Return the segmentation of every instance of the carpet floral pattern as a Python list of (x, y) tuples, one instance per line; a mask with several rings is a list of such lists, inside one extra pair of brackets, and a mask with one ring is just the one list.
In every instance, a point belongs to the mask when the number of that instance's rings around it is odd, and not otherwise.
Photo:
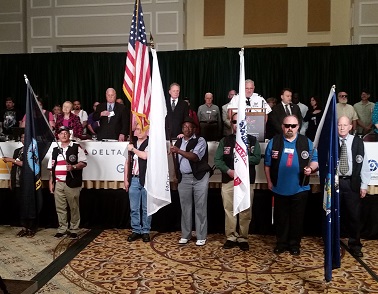
[[(126, 241), (130, 230), (105, 230), (83, 250), (61, 271), (62, 275), (77, 286), (90, 293), (344, 293), (378, 293), (378, 284), (367, 272), (349, 253), (342, 251), (342, 268), (333, 271), (333, 281), (325, 284), (323, 269), (323, 251), (321, 238), (303, 238), (301, 256), (293, 256), (286, 252), (280, 255), (275, 255), (272, 251), (275, 240), (273, 236), (260, 236), (252, 235), (249, 239), (250, 251), (244, 253), (238, 248), (227, 250), (223, 249), (224, 235), (210, 235), (205, 246), (201, 247), (195, 245), (195, 238), (186, 245), (181, 246), (176, 243), (180, 237), (179, 232), (151, 234), (152, 238), (151, 242), (145, 244), (140, 240), (131, 243)], [(57, 246), (54, 254), (58, 255), (65, 250), (66, 243), (62, 242)]]

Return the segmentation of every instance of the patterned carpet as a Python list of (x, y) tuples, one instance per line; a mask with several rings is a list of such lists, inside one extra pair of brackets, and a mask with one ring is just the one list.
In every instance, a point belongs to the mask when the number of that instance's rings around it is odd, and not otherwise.
[[(378, 293), (378, 284), (360, 263), (347, 252), (342, 249), (342, 268), (333, 271), (333, 280), (329, 283), (324, 282), (322, 246), (321, 238), (307, 237), (303, 239), (301, 256), (297, 257), (292, 256), (287, 252), (278, 256), (272, 253), (274, 242), (274, 236), (251, 235), (249, 239), (250, 251), (244, 253), (237, 248), (226, 250), (222, 248), (225, 236), (217, 234), (210, 235), (205, 246), (199, 247), (195, 245), (195, 239), (183, 247), (176, 244), (180, 236), (179, 232), (167, 233), (153, 233), (151, 243), (144, 243), (140, 240), (131, 243), (126, 241), (130, 230), (105, 230), (89, 244), (56, 275), (44, 286), (37, 293), (344, 293)], [(55, 229), (40, 230), (34, 238), (16, 238), (15, 235), (20, 228), (0, 227), (0, 275), (7, 279), (29, 280), (74, 244), (82, 240), (58, 239), (53, 238)], [(377, 241), (363, 241), (364, 245), (362, 261), (372, 269), (373, 273), (378, 273), (378, 258)], [(81, 236), (85, 235), (84, 229)]]

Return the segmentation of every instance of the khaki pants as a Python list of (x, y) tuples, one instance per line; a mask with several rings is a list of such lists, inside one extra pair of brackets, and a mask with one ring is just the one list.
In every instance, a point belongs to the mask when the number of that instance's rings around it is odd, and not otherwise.
[[(56, 182), (54, 194), (56, 210), (58, 218), (59, 225), (58, 229), (58, 233), (65, 233), (68, 231), (72, 233), (77, 233), (79, 229), (80, 221), (79, 198), (82, 187), (72, 188), (68, 187), (65, 182)], [(67, 213), (67, 202), (70, 209), (70, 225), (68, 228)]]
[[(249, 227), (252, 217), (252, 208), (254, 193), (254, 184), (250, 185), (251, 207), (241, 212), (235, 216), (233, 214), (233, 203), (234, 185), (233, 181), (226, 183), (222, 183), (221, 193), (225, 212), (225, 233), (227, 240), (235, 242), (248, 242), (248, 237)], [(237, 230), (237, 218), (239, 215), (239, 230)]]

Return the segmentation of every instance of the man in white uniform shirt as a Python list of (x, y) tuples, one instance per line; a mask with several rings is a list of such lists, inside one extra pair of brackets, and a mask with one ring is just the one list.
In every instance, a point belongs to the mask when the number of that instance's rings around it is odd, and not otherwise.
[[(261, 112), (261, 109), (265, 109), (266, 114), (269, 114), (272, 110), (263, 97), (256, 93), (254, 93), (255, 86), (253, 81), (249, 79), (248, 78), (245, 82), (246, 107), (252, 109), (256, 109), (251, 111)], [(231, 100), (228, 105), (228, 109), (238, 109), (239, 95), (235, 95)], [(230, 110), (229, 112), (229, 116), (231, 116)]]

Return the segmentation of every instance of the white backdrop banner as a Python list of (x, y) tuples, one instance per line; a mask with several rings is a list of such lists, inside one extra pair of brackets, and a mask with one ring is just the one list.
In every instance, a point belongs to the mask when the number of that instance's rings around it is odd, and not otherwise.
[[(125, 158), (123, 154), (128, 142), (107, 142), (81, 141), (80, 144), (87, 152), (88, 164), (83, 173), (83, 180), (118, 181), (123, 181), (123, 177)], [(369, 185), (378, 185), (378, 151), (378, 143), (372, 142), (365, 142), (365, 146), (371, 172), (371, 180)], [(22, 145), (18, 142), (0, 142), (0, 156), (12, 157), (14, 150)], [(0, 159), (0, 180), (10, 180), (9, 171), (12, 165), (8, 163), (8, 169), (4, 162)], [(42, 179), (47, 180), (49, 176), (47, 169), (48, 158), (51, 156), (52, 148), (57, 145), (54, 142), (42, 163)], [(266, 183), (262, 159), (260, 163), (256, 168), (256, 183)], [(209, 165), (214, 166), (214, 156), (219, 142), (208, 142), (209, 152)], [(210, 178), (210, 182), (221, 182), (221, 172), (216, 169), (214, 175)], [(169, 156), (170, 179), (174, 178), (172, 157)], [(319, 182), (316, 175), (312, 175), (310, 182), (314, 184)], [(260, 143), (262, 155), (264, 154), (266, 143)]]

